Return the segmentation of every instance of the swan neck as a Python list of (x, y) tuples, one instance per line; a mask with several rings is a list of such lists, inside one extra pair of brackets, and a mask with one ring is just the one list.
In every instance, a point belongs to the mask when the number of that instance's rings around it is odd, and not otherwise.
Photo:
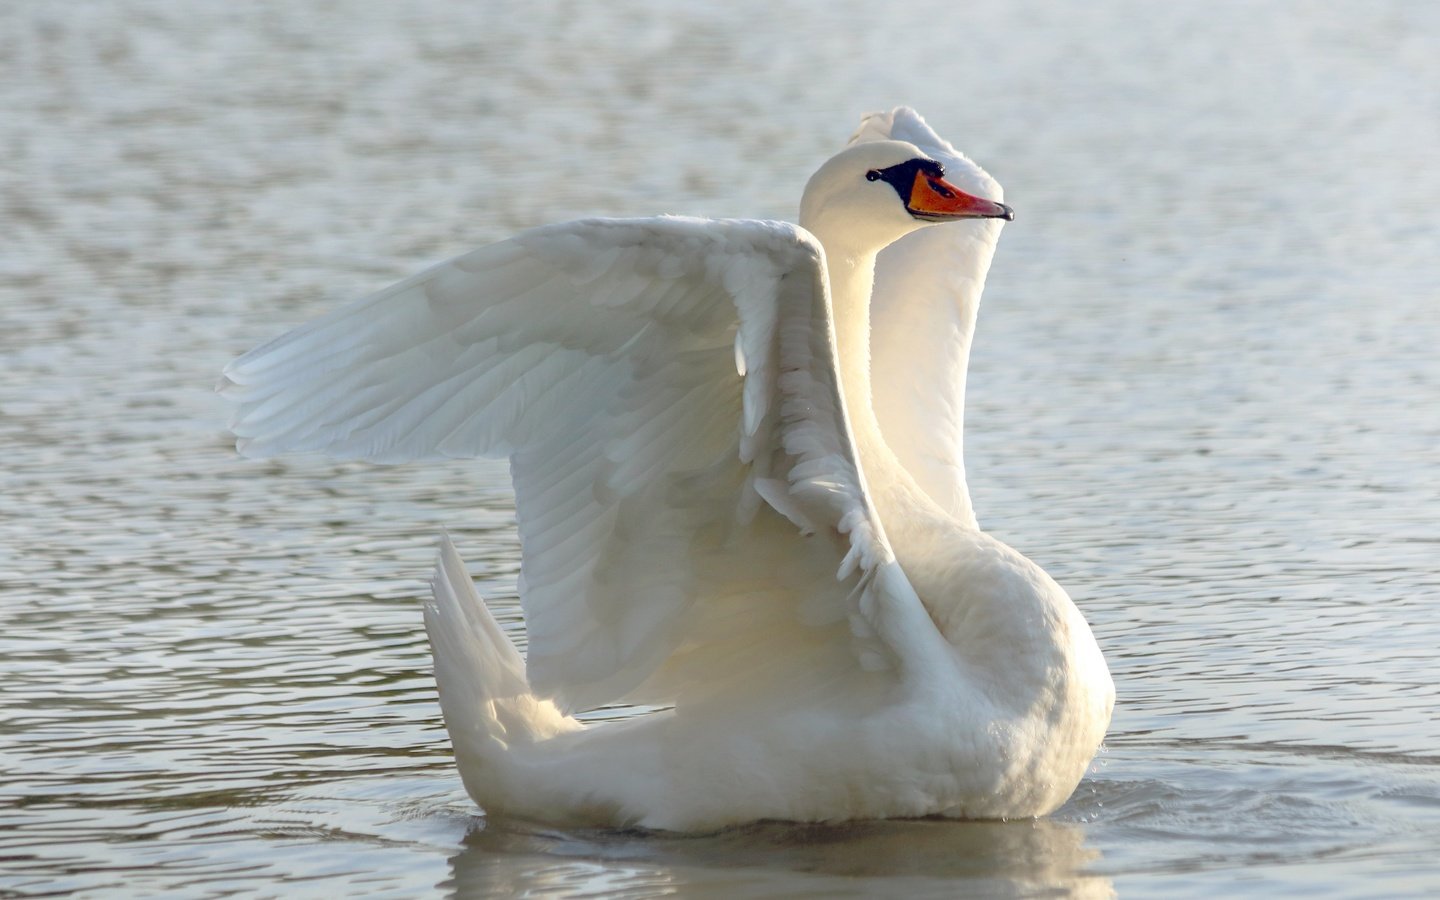
[(870, 456), (883, 443), (874, 409), (871, 379), (870, 304), (874, 281), (876, 254), (872, 252), (840, 252), (827, 258), (840, 375), (846, 409), (863, 456)]
[(903, 530), (909, 520), (923, 518), (916, 513), (940, 512), (907, 473), (884, 437), (874, 404), (871, 365), (871, 304), (878, 252), (889, 242), (882, 236), (860, 233), (847, 222), (822, 215), (806, 216), (802, 207), (801, 224), (813, 232), (824, 248), (831, 303), (842, 402), (855, 444), (859, 465), (875, 508), (888, 533), (893, 528)]

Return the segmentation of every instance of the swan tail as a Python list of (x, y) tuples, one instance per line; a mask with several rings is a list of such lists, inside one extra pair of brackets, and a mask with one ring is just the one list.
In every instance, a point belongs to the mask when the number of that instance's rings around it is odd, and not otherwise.
[(434, 670), (443, 714), (463, 781), (471, 797), (488, 811), (508, 807), (507, 799), (518, 787), (510, 776), (515, 760), (528, 746), (582, 727), (574, 718), (562, 714), (552, 701), (538, 698), (530, 691), (521, 655), (479, 595), (448, 535), (442, 536), (439, 557), (431, 583), (433, 598), (425, 604), (424, 617), (434, 659)]

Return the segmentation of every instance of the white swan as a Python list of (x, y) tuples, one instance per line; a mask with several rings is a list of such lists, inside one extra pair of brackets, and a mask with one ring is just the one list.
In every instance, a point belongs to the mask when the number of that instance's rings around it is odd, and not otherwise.
[[(935, 160), (911, 142), (864, 139), (825, 163), (805, 187), (800, 226), (774, 222), (672, 218), (582, 221), (540, 228), (459, 257), (284, 335), (231, 363), (220, 389), (239, 404), (233, 428), (249, 456), (304, 449), (383, 462), (500, 453), (510, 457), (523, 553), (521, 590), (530, 642), (527, 665), (485, 607), (447, 540), (426, 614), (443, 709), (466, 789), (485, 810), (546, 820), (695, 831), (758, 819), (825, 820), (898, 816), (1019, 817), (1048, 814), (1072, 793), (1106, 731), (1114, 687), (1087, 623), (1065, 593), (1037, 565), (975, 528), (969, 509), (937, 504), (887, 445), (873, 407), (869, 362), (869, 304), (878, 250), (927, 224), (965, 218), (1010, 218), (1009, 208), (946, 183)], [(585, 726), (567, 713), (609, 702), (672, 704), (674, 708), (600, 726)]]

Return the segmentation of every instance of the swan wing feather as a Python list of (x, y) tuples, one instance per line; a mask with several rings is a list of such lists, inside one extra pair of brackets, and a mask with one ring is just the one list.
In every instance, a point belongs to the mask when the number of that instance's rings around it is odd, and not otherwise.
[(784, 223), (665, 217), (635, 220), (589, 220), (543, 227), (450, 260), (260, 346), (227, 367), (220, 390), (237, 405), (232, 427), (246, 456), (305, 450), (386, 463), (483, 455), (510, 457), (522, 550), (521, 595), (529, 631), (527, 673), (533, 690), (570, 711), (617, 701), (661, 703), (699, 696), (741, 678), (798, 691), (857, 672), (895, 672), (929, 620), (893, 555), (865, 488), (841, 397), (822, 248), (805, 230)]

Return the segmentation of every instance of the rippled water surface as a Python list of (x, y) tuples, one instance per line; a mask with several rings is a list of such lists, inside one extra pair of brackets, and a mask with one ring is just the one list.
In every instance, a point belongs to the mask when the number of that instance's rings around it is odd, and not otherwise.
[[(1440, 458), (1440, 7), (1426, 2), (1312, 3), (985, 3), (735, 2), (699, 11), (658, 3), (76, 2), (0, 7), (0, 771), (0, 894), (732, 896), (855, 895), (1406, 896), (1440, 889)], [(1120, 700), (1107, 747), (1070, 803), (1047, 821), (1008, 823), (893, 822), (830, 827), (763, 825), (696, 839), (547, 831), (480, 819), (451, 766), (418, 609), (439, 529), (452, 530), (480, 585), (518, 632), (515, 537), (505, 468), (489, 462), (386, 469), (297, 457), (256, 464), (235, 459), (212, 386), (223, 363), (267, 336), (423, 265), (530, 225), (592, 213), (790, 216), (805, 178), (868, 109), (909, 102), (1001, 179), (1020, 218), (1006, 230), (984, 304), (971, 384), (969, 467), (982, 522), (1065, 583), (1092, 622), (1116, 677)]]

